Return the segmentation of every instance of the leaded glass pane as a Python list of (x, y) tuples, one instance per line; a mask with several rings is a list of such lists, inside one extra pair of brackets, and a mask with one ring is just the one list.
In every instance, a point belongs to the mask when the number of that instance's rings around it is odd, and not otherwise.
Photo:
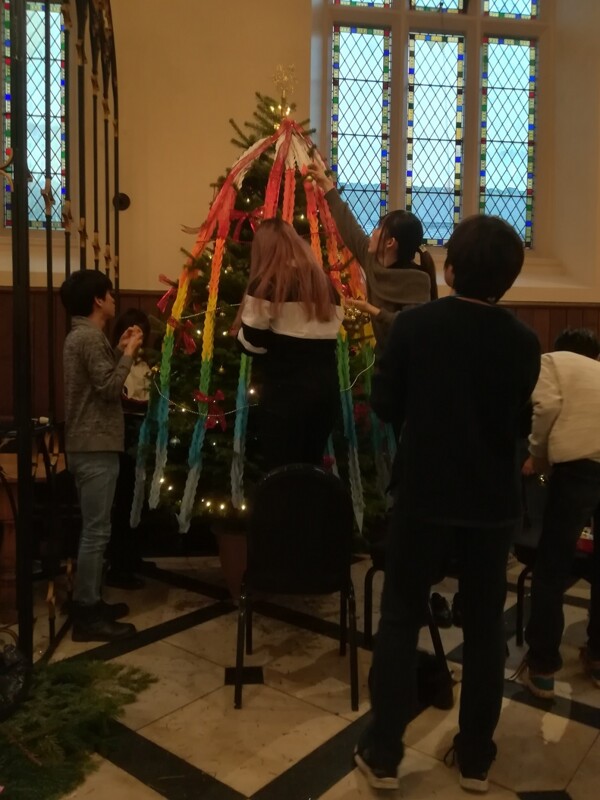
[(349, 6), (372, 7), (390, 7), (392, 0), (332, 0), (334, 5)]
[(414, 10), (428, 10), (442, 12), (458, 13), (464, 11), (464, 0), (443, 0), (443, 3), (438, 0), (410, 0), (410, 8)]
[(368, 231), (377, 226), (382, 215), (387, 214), (388, 184), (388, 170), (390, 35), (389, 30), (341, 26), (335, 25), (333, 32), (333, 59), (331, 168), (337, 177), (337, 184), (341, 194), (348, 203), (361, 226)]
[[(12, 153), (11, 142), (11, 88), (10, 65), (10, 17), (9, 4), (4, 2), (2, 19), (3, 33), (3, 61), (4, 65), (3, 74), (3, 121), (2, 128), (3, 140), (2, 163), (8, 162)], [(12, 218), (11, 188), (8, 180), (3, 178), (3, 195), (4, 221), (5, 225), (11, 225)]]
[(464, 80), (464, 36), (411, 33), (409, 37), (406, 190), (406, 207), (422, 221), (425, 238), (429, 244), (444, 245), (461, 216), (463, 146)]
[[(29, 186), (29, 219), (31, 228), (44, 228), (46, 224), (45, 204), (41, 194), (46, 182), (46, 133), (45, 24), (45, 3), (27, 2), (27, 156), (31, 182)], [(61, 227), (61, 206), (64, 193), (65, 157), (65, 92), (66, 88), (65, 63), (65, 39), (60, 3), (50, 3), (50, 78), (49, 82), (50, 102), (51, 189), (55, 202), (52, 208), (52, 228)], [(5, 40), (4, 101), (4, 150), (7, 155), (11, 152), (10, 107), (10, 24), (9, 9), (5, 6), (4, 19)], [(12, 221), (10, 195), (10, 186), (6, 189), (4, 207), (4, 225), (10, 228)]]
[(522, 237), (526, 246), (531, 246), (534, 190), (536, 68), (537, 56), (536, 43), (532, 41), (486, 37), (483, 41), (482, 62), (481, 162), (480, 169), (480, 212), (500, 216), (512, 225)]
[(523, 19), (536, 18), (538, 13), (539, 0), (483, 0), (483, 10), (486, 15), (503, 18), (516, 19)]

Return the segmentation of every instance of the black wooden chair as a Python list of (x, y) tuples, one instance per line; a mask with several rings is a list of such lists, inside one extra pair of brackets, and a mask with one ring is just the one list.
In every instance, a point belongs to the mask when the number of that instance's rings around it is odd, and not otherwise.
[[(33, 558), (42, 568), (36, 574), (48, 579), (48, 589), (46, 599), (48, 610), (49, 638), (52, 645), (56, 635), (55, 619), (56, 615), (55, 579), (60, 569), (60, 548), (57, 532), (56, 480), (60, 453), (59, 436), (55, 425), (32, 423), (32, 440), (31, 473), (34, 480), (32, 499), (32, 519), (34, 534), (34, 545)], [(0, 432), (0, 448), (3, 452), (16, 454), (18, 442), (17, 430), (7, 427)], [(0, 478), (12, 508), (13, 517), (17, 517), (15, 486), (10, 484), (0, 470)]]
[[(383, 540), (372, 544), (369, 551), (373, 563), (366, 574), (364, 585), (364, 635), (363, 639), (365, 647), (371, 648), (373, 644), (373, 583), (375, 575), (378, 571), (385, 571), (385, 544)], [(440, 661), (447, 662), (438, 626), (429, 607), (427, 621), (435, 654)], [(443, 579), (444, 575), (440, 575), (439, 581)]]
[(238, 710), (242, 705), (244, 653), (252, 654), (252, 596), (254, 591), (270, 594), (295, 594), (304, 595), (340, 593), (340, 655), (345, 655), (347, 643), (350, 651), (351, 710), (358, 710), (358, 679), (355, 595), (351, 575), (353, 528), (353, 511), (350, 497), (339, 478), (315, 466), (301, 464), (282, 467), (268, 474), (257, 488), (248, 527), (248, 560), (239, 601), (234, 699), (234, 705)]

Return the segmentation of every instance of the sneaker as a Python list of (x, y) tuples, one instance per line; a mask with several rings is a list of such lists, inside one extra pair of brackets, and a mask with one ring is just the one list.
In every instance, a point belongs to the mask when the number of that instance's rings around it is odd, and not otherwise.
[[(468, 791), (480, 793), (485, 793), (489, 790), (488, 773), (488, 768), (483, 768), (482, 765), (469, 765), (461, 764), (458, 756), (457, 747), (457, 737), (455, 737), (453, 744), (446, 753), (443, 760), (447, 767), (458, 766), (460, 774), (459, 781), (459, 785), (464, 789)], [(491, 755), (491, 761), (493, 761), (495, 756)]]
[(370, 749), (359, 750), (358, 745), (354, 752), (354, 762), (360, 770), (365, 776), (369, 784), (372, 788), (384, 790), (394, 790), (399, 789), (398, 766), (376, 766), (372, 761), (372, 755)]
[(555, 695), (554, 692), (554, 673), (547, 673), (547, 674), (536, 672), (528, 666), (525, 673), (524, 684), (534, 696), (543, 699), (553, 699)]
[(582, 660), (584, 667), (590, 676), (594, 684), (600, 689), (600, 660), (593, 659), (587, 646), (580, 649), (580, 659)]
[(459, 784), (464, 790), (479, 793), (485, 793), (489, 790), (488, 773), (486, 772), (471, 772), (461, 769), (460, 772)]
[(452, 615), (448, 601), (439, 593), (436, 592), (431, 594), (430, 601), (430, 606), (433, 619), (436, 624), (439, 628), (450, 628), (452, 625)]

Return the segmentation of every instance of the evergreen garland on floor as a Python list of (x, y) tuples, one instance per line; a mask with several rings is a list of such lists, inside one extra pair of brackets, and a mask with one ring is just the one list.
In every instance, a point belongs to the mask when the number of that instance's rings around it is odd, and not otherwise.
[(118, 716), (125, 705), (134, 701), (137, 695), (157, 679), (138, 669), (97, 661), (76, 660), (38, 666), (34, 670), (29, 698), (14, 715), (0, 725), (0, 785), (10, 800), (57, 800), (78, 786), (95, 766), (91, 758), (93, 752), (105, 753), (110, 736), (110, 720)]

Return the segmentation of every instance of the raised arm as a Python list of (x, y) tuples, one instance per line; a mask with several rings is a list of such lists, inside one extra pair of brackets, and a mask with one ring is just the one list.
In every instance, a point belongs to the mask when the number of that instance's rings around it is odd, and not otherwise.
[(534, 458), (542, 460), (548, 460), (548, 442), (551, 431), (560, 413), (562, 406), (562, 393), (555, 368), (550, 357), (546, 354), (541, 361), (541, 369), (538, 380), (532, 395), (533, 411), (532, 429), (529, 439), (529, 451)]
[(308, 168), (308, 173), (325, 193), (326, 199), (341, 236), (345, 244), (368, 274), (368, 255), (369, 238), (358, 223), (349, 207), (341, 198), (333, 182), (321, 165), (313, 161)]
[(118, 362), (116, 364), (113, 355), (108, 346), (100, 336), (89, 336), (83, 344), (83, 355), (91, 384), (96, 392), (105, 400), (110, 401), (120, 399), (125, 381), (132, 365), (135, 352), (141, 343), (142, 336), (141, 332), (130, 337)]

